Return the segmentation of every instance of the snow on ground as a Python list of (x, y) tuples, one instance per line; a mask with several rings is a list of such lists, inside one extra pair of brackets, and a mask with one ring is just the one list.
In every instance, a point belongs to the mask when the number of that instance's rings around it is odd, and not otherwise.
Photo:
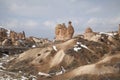
[(18, 56), (17, 54), (12, 56), (6, 55), (8, 54), (3, 54), (3, 55), (0, 59), (0, 80), (37, 80), (37, 77), (33, 75), (27, 75), (26, 73), (22, 73), (22, 71), (14, 72), (6, 71), (6, 68), (2, 65), (8, 62)]

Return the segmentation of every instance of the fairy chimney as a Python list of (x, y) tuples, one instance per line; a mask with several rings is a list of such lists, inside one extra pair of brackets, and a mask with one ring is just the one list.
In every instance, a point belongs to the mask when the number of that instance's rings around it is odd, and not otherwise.
[(25, 39), (26, 37), (24, 30), (23, 32), (23, 38), (21, 39)]
[(12, 43), (14, 43), (16, 39), (17, 35), (17, 33), (13, 31), (10, 31), (10, 38), (12, 41)]
[(65, 24), (66, 23), (60, 24), (58, 24), (55, 29), (55, 35), (56, 35), (55, 39), (58, 40), (66, 40), (71, 39), (74, 33), (74, 29), (71, 23), (73, 22), (69, 21), (68, 25), (68, 29)]
[(17, 33), (17, 39), (21, 40), (24, 39), (25, 39), (25, 35), (24, 30), (23, 32)]
[(67, 34), (66, 39), (71, 39), (72, 38), (74, 33), (74, 29), (72, 25), (72, 22), (70, 20), (68, 23), (67, 33), (65, 34)]
[(66, 31), (67, 29), (65, 25), (66, 24), (57, 24), (56, 28), (55, 29), (56, 40), (64, 40)]
[(59, 40), (59, 36), (61, 32), (61, 27), (62, 29), (61, 25), (62, 26), (61, 24), (57, 24), (57, 27), (56, 25), (55, 30), (56, 40)]
[(89, 26), (85, 31), (85, 33), (92, 33), (93, 32), (91, 28)]
[(86, 29), (84, 35), (84, 39), (91, 40), (92, 37), (96, 35), (95, 34), (91, 28), (89, 27), (87, 28)]

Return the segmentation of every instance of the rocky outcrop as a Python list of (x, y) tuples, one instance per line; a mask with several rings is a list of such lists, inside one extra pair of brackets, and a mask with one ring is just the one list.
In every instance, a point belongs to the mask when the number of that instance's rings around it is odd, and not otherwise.
[(69, 21), (68, 24), (68, 29), (64, 23), (62, 24), (57, 24), (57, 25), (55, 29), (55, 33), (56, 37), (55, 35), (55, 40), (66, 40), (71, 39), (74, 33), (74, 29), (71, 23), (73, 22)]
[(68, 23), (67, 33), (67, 37), (66, 35), (67, 39), (71, 39), (74, 33), (74, 29), (72, 25), (72, 22), (70, 20)]
[(64, 40), (66, 35), (66, 30), (67, 32), (66, 26), (61, 24), (57, 24), (56, 29), (55, 27), (56, 40)]
[(89, 26), (85, 31), (84, 35), (84, 39), (90, 40), (91, 42), (92, 37), (96, 35), (95, 31), (94, 33), (93, 31)]
[(7, 30), (3, 28), (0, 28), (0, 37), (1, 39), (5, 39), (7, 36)]

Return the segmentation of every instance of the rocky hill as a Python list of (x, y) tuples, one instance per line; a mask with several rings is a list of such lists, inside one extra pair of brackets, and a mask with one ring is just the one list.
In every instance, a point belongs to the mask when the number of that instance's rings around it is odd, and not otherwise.
[[(22, 76), (23, 76), (27, 79), (43, 80), (119, 80), (120, 78), (120, 33), (119, 35), (120, 30), (111, 32), (94, 32), (90, 27), (85, 30), (85, 33), (80, 35), (74, 36), (68, 39), (62, 37), (62, 39), (59, 38), (62, 36), (57, 36), (57, 40), (56, 40), (53, 42), (47, 42), (50, 43), (46, 45), (41, 47), (37, 47), (26, 51), (17, 56), (10, 58), (10, 60), (2, 65), (4, 68), (1, 69), (7, 72), (12, 72), (8, 74), (11, 76), (15, 76), (12, 78), (16, 78)], [(14, 73), (16, 73), (19, 75), (14, 75)], [(32, 77), (29, 76), (33, 75), (32, 76)], [(13, 75), (12, 73), (13, 71)]]

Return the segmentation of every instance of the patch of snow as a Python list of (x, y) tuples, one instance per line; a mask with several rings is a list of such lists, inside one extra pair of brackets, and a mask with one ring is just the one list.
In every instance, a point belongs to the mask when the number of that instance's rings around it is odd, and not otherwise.
[(56, 72), (56, 75), (60, 75), (66, 72), (66, 71), (62, 65), (61, 67), (61, 71), (60, 72)]
[(89, 48), (85, 45), (81, 44), (81, 47), (88, 49)]
[(2, 55), (5, 57), (9, 57), (9, 55), (5, 54)]
[(22, 71), (19, 71), (19, 73), (22, 73)]
[(33, 75), (30, 75), (29, 78), (33, 80), (37, 80), (37, 77)]
[(118, 34), (119, 33), (114, 33), (110, 32), (112, 33), (101, 32), (98, 34), (104, 34), (109, 36), (113, 36)]
[(80, 45), (82, 43), (78, 42), (77, 41), (77, 45)]
[(0, 66), (4, 65), (2, 64), (4, 63), (0, 63)]
[(24, 76), (21, 76), (22, 79), (20, 80), (28, 80), (28, 78)]
[(61, 71), (60, 72), (56, 72), (56, 75), (60, 75), (64, 73)]
[(36, 46), (37, 45), (32, 45), (32, 48), (35, 48)]
[(87, 46), (82, 44), (81, 42), (77, 42), (75, 46), (74, 44), (74, 49), (73, 47), (74, 51), (78, 52), (81, 48), (82, 47), (88, 49), (88, 47)]
[(65, 69), (62, 65), (61, 67), (62, 71), (65, 72), (67, 71)]
[(39, 75), (48, 77), (52, 75), (46, 73), (40, 72), (37, 74)]
[(53, 48), (56, 52), (57, 50), (56, 46), (53, 46)]
[(82, 47), (74, 47), (74, 49), (73, 47), (74, 51), (78, 52), (81, 48)]
[(7, 30), (7, 35), (9, 38), (10, 34), (10, 30)]

